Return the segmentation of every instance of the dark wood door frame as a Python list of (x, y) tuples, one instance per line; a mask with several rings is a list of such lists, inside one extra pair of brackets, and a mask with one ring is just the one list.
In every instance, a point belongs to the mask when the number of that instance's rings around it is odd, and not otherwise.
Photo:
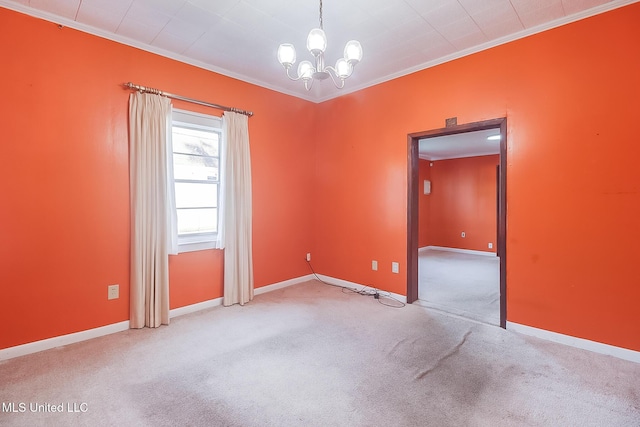
[[(500, 222), (500, 202), (501, 198), (500, 197), (500, 172), (501, 166), (500, 164), (496, 166), (496, 223), (497, 226)], [(499, 231), (499, 227), (497, 227), (496, 232), (496, 254), (499, 258), (501, 256), (500, 251), (499, 245), (497, 243), (500, 239)]]
[(419, 139), (492, 129), (500, 129), (501, 138), (500, 145), (500, 164), (498, 206), (498, 234), (497, 251), (500, 256), (500, 326), (506, 329), (506, 316), (507, 312), (506, 299), (506, 239), (507, 203), (506, 199), (507, 143), (507, 118), (499, 118), (483, 121), (459, 125), (438, 129), (408, 134), (408, 187), (407, 210), (407, 302), (412, 303), (418, 299), (418, 224), (419, 220), (418, 211), (419, 189)]

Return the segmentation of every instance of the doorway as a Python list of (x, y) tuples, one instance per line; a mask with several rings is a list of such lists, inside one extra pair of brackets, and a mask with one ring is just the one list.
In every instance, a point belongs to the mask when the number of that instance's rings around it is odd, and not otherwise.
[(407, 223), (408, 227), (407, 240), (407, 302), (412, 303), (418, 299), (418, 286), (419, 278), (418, 274), (419, 258), (418, 254), (419, 244), (418, 228), (419, 220), (418, 210), (419, 202), (419, 140), (494, 129), (499, 130), (500, 136), (500, 161), (497, 180), (498, 185), (497, 212), (497, 253), (499, 257), (499, 302), (500, 308), (499, 323), (502, 328), (506, 328), (506, 187), (506, 118), (495, 119), (414, 133), (408, 135), (408, 184)]

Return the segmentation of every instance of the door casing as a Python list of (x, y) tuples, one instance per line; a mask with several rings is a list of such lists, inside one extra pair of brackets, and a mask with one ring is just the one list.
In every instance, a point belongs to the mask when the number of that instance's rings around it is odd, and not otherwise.
[(407, 215), (407, 303), (412, 303), (418, 299), (418, 226), (419, 218), (418, 214), (419, 180), (419, 140), (422, 139), (492, 129), (499, 129), (501, 137), (500, 144), (500, 162), (498, 184), (498, 222), (497, 227), (498, 233), (497, 250), (500, 260), (500, 327), (506, 328), (507, 310), (506, 261), (507, 254), (506, 245), (507, 202), (506, 198), (507, 178), (507, 121), (506, 117), (447, 127), (408, 134), (407, 138), (408, 148), (408, 180)]

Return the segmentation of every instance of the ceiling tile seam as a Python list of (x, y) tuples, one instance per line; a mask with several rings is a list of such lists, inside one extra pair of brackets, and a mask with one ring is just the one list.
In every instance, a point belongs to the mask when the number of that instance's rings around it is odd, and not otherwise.
[(114, 32), (117, 33), (118, 33), (123, 22), (129, 12), (130, 11), (133, 4), (134, 0), (130, 0), (129, 6), (128, 7), (124, 14), (123, 13), (119, 23)]
[(562, 9), (563, 16), (567, 16), (567, 12), (566, 12), (564, 4), (564, 0), (560, 0), (560, 5)]
[(465, 8), (463, 4), (461, 4), (459, 0), (457, 2), (462, 9), (464, 10), (467, 15), (474, 23), (483, 35), (485, 37), (485, 41), (490, 40), (490, 37), (486, 34), (482, 28), (474, 18), (472, 14)]
[[(199, 41), (204, 37), (207, 35), (208, 31), (205, 29), (199, 36), (184, 49), (179, 53), (181, 55), (188, 51)], [(214, 15), (219, 16), (221, 20), (226, 20), (230, 22), (232, 22), (227, 19), (226, 16), (217, 13)], [(191, 6), (201, 10), (202, 12), (206, 13), (206, 11), (197, 5), (195, 4), (191, 4)], [(227, 15), (230, 9), (225, 12)], [(186, 3), (182, 5), (184, 6)], [(178, 19), (180, 18), (175, 18)]]
[(526, 27), (523, 22), (519, 14), (513, 4), (512, 0), (509, 0), (509, 3), (512, 9), (517, 17), (520, 24), (523, 29), (526, 29)]
[(441, 38), (447, 42), (447, 43), (452, 49), (457, 50), (457, 47), (435, 27), (419, 12), (410, 4), (405, 1), (405, 4), (412, 9), (413, 9), (417, 16), (420, 16), (421, 19), (438, 34)]
[(199, 41), (207, 34), (207, 31), (205, 30), (192, 42), (184, 49), (182, 51), (180, 54), (185, 54), (183, 53), (187, 52)]
[(173, 16), (169, 16), (169, 18), (165, 24), (163, 26), (157, 33), (149, 43), (149, 45), (153, 45), (153, 44), (159, 36), (171, 22), (173, 19), (177, 19), (176, 17), (179, 12), (184, 8), (186, 3), (183, 3), (178, 10), (174, 12)]

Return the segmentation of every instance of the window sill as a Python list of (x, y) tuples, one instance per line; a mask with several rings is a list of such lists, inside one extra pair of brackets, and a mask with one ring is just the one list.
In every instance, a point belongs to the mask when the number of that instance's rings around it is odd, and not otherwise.
[(215, 249), (219, 249), (216, 244), (216, 240), (215, 236), (209, 233), (202, 235), (203, 234), (198, 235), (181, 237), (178, 241), (178, 253), (198, 251), (205, 250)]
[(197, 251), (213, 249), (217, 249), (216, 248), (215, 242), (200, 242), (196, 243), (187, 243), (178, 245), (178, 253), (190, 252)]

